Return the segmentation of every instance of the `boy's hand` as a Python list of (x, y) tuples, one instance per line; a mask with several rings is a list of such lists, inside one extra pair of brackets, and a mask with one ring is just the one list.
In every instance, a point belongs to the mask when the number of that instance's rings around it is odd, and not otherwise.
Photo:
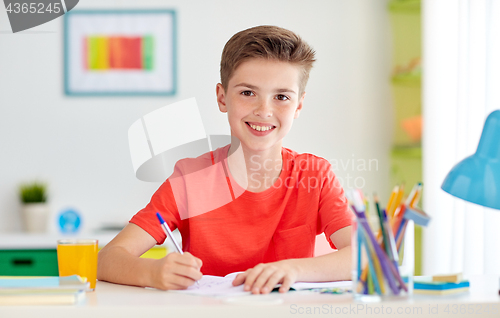
[(233, 282), (233, 286), (237, 286), (245, 283), (244, 290), (246, 291), (250, 291), (254, 294), (266, 294), (271, 292), (278, 283), (282, 283), (279, 289), (280, 294), (288, 291), (291, 285), (296, 282), (298, 275), (298, 269), (294, 266), (292, 260), (284, 260), (265, 264), (259, 264), (253, 268), (249, 269), (243, 273), (237, 275)]
[(163, 290), (174, 290), (185, 289), (193, 284), (203, 276), (200, 270), (202, 265), (202, 261), (188, 252), (183, 253), (185, 254), (171, 253), (156, 262), (152, 272), (152, 287)]

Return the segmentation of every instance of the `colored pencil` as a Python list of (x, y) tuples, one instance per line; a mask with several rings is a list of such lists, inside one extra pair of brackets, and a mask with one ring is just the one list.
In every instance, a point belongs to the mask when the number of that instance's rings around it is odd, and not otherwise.
[(369, 274), (367, 280), (373, 280), (377, 293), (381, 294), (381, 293), (385, 294), (384, 278), (378, 258), (374, 249), (370, 244), (369, 240), (366, 233), (362, 236), (364, 245), (367, 247), (367, 252), (369, 263), (368, 261), (369, 269)]
[(387, 214), (392, 216), (393, 212), (392, 213), (393, 205), (395, 210), (395, 206), (394, 203), (396, 199), (396, 197), (399, 191), (399, 187), (396, 185), (393, 190), (390, 197), (389, 201), (386, 207)]
[(383, 242), (384, 246), (388, 256), (392, 255), (391, 254), (390, 244), (386, 233), (384, 223), (384, 219), (380, 209), (378, 197), (375, 193), (374, 196), (374, 200), (378, 217), (379, 221), (380, 229), (381, 234), (382, 232)]
[[(353, 210), (357, 217), (360, 224), (364, 227), (365, 231), (370, 239), (378, 257), (385, 277), (394, 295), (398, 295), (400, 291), (396, 285), (394, 278), (399, 282), (401, 287), (407, 292), (407, 288), (402, 280), (397, 270), (389, 259), (385, 253), (378, 244), (369, 226), (365, 216), (363, 212), (358, 212), (353, 205)], [(393, 275), (390, 275), (392, 271)]]
[(402, 201), (404, 195), (404, 191), (405, 185), (403, 184), (402, 183), (399, 187), (397, 196), (396, 197), (394, 204), (394, 209), (390, 211), (389, 215), (388, 213), (389, 218), (392, 218), (400, 205)]

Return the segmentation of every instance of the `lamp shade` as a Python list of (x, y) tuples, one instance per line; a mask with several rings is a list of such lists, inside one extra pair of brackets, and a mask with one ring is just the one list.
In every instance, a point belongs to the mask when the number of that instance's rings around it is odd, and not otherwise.
[(452, 195), (467, 201), (495, 209), (500, 209), (500, 110), (495, 110), (487, 117), (476, 153), (466, 158), (454, 166), (445, 179), (441, 187), (445, 191)]

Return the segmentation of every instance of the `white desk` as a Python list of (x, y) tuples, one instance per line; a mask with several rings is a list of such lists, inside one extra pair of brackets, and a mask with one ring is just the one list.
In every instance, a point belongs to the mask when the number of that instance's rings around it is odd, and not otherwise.
[(354, 302), (351, 294), (338, 295), (320, 294), (306, 291), (283, 294), (274, 293), (267, 295), (253, 295), (229, 298), (216, 298), (179, 294), (157, 290), (111, 284), (98, 281), (95, 292), (88, 293), (86, 303), (75, 306), (2, 307), (0, 307), (0, 317), (52, 317), (56, 318), (99, 317), (125, 317), (144, 318), (159, 317), (164, 318), (199, 317), (257, 317), (262, 318), (273, 317), (309, 317), (313, 316), (330, 317), (378, 317), (382, 316), (401, 317), (500, 317), (500, 297), (498, 293), (498, 277), (470, 276), (471, 287), (469, 293), (445, 296), (432, 296), (414, 295), (411, 299), (367, 304)]

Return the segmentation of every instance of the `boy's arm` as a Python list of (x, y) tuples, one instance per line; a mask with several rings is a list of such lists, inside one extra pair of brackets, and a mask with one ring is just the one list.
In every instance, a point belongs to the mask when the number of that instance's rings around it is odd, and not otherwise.
[(146, 287), (152, 287), (164, 290), (173, 289), (184, 289), (192, 285), (197, 280), (201, 279), (202, 275), (200, 271), (202, 264), (201, 260), (187, 252), (183, 254), (175, 253), (171, 253), (161, 259), (152, 259), (140, 258), (141, 255), (156, 244), (156, 240), (140, 227), (134, 224), (130, 223), (108, 244), (98, 253), (98, 260), (97, 279), (122, 284)]
[(281, 283), (280, 292), (287, 292), (292, 284), (298, 281), (326, 281), (349, 280), (351, 271), (351, 248), (350, 243), (351, 231), (351, 227), (349, 226), (341, 229), (332, 234), (330, 238), (338, 249), (338, 251), (317, 257), (297, 259), (291, 259), (265, 264), (260, 264), (237, 276), (233, 282), (235, 286), (245, 283), (245, 290), (251, 291), (255, 294), (262, 293), (267, 293), (271, 291), (277, 283)]

